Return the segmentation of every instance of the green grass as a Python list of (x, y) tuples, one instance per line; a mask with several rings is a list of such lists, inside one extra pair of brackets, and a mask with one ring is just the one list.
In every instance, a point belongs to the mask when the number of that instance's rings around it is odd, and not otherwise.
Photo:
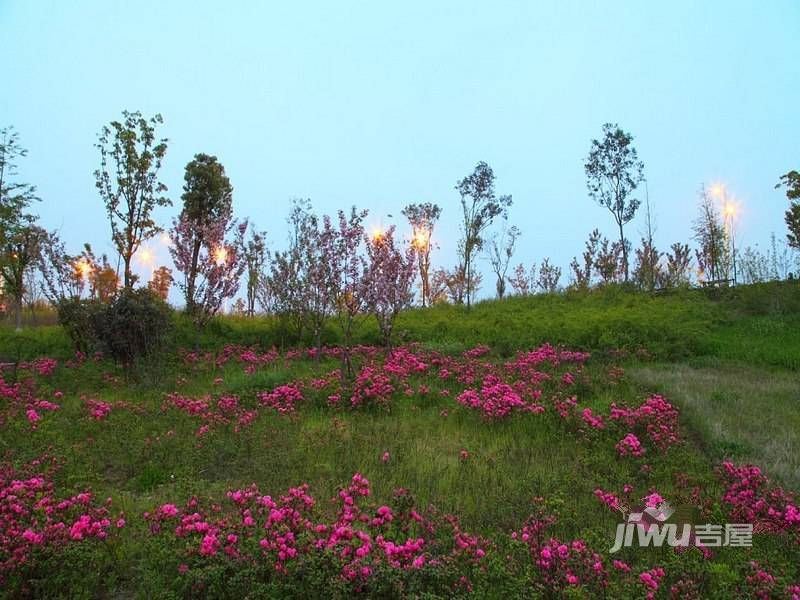
[(791, 487), (800, 490), (800, 379), (795, 372), (764, 368), (738, 362), (714, 359), (687, 364), (652, 364), (632, 366), (628, 371), (630, 376), (648, 389), (662, 393), (683, 407), (685, 422), (699, 434), (709, 455), (718, 460), (731, 459), (737, 462), (750, 462), (762, 466), (774, 477)]

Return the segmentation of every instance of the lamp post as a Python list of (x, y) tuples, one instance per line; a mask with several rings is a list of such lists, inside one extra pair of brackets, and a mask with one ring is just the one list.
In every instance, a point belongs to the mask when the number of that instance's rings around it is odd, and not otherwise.
[(735, 240), (734, 219), (736, 215), (736, 206), (728, 200), (726, 186), (721, 183), (714, 183), (711, 188), (712, 195), (720, 198), (723, 208), (723, 214), (725, 218), (725, 223), (728, 231), (729, 237), (728, 243), (732, 258), (733, 276), (733, 285), (737, 285), (737, 274), (736, 255)]
[(733, 279), (734, 287), (737, 283), (737, 271), (736, 258), (735, 237), (734, 220), (736, 212), (735, 206), (730, 203), (726, 203), (724, 209), (725, 214), (728, 220), (728, 225), (732, 250), (733, 272)]

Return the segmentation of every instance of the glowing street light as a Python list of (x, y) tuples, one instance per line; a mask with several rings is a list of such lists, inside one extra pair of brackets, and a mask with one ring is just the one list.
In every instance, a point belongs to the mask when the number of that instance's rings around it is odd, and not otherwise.
[(430, 237), (431, 233), (428, 229), (420, 227), (421, 228), (416, 229), (414, 233), (412, 243), (414, 247), (418, 250), (423, 251), (427, 249), (430, 243)]
[(79, 275), (82, 280), (88, 280), (92, 270), (92, 266), (84, 257), (77, 262), (75, 266), (77, 271)]
[(146, 265), (149, 264), (154, 263), (155, 259), (154, 253), (148, 248), (143, 248), (138, 254), (138, 259), (141, 263)]
[(384, 232), (382, 228), (376, 226), (371, 229), (370, 237), (374, 244), (375, 243), (380, 242), (384, 236)]
[(725, 187), (723, 183), (716, 182), (711, 185), (710, 190), (711, 195), (718, 198), (724, 198), (725, 194)]

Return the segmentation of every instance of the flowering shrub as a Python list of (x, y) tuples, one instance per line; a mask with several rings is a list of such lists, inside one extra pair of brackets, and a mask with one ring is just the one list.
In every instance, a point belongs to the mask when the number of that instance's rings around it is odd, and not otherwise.
[(391, 382), (390, 377), (376, 368), (367, 366), (363, 368), (358, 374), (356, 378), (350, 402), (351, 406), (355, 407), (367, 404), (387, 404), (391, 396), (395, 389)]
[(23, 370), (30, 370), (42, 377), (50, 376), (55, 370), (58, 364), (56, 360), (51, 358), (43, 357), (42, 358), (38, 358), (30, 362), (24, 362), (20, 363), (19, 368)]
[(254, 421), (258, 414), (256, 410), (249, 410), (240, 404), (238, 397), (230, 395), (222, 395), (215, 405), (209, 396), (197, 399), (184, 396), (175, 392), (166, 395), (166, 399), (162, 406), (162, 411), (165, 412), (173, 408), (177, 409), (200, 420), (202, 424), (196, 433), (197, 437), (202, 437), (212, 430), (212, 426), (233, 424), (233, 429), (236, 433)]
[(731, 506), (731, 517), (738, 522), (754, 523), (757, 530), (764, 530), (772, 532), (789, 532), (799, 544), (800, 542), (800, 500), (793, 494), (773, 485), (757, 466), (749, 465), (737, 466), (726, 460), (720, 470), (721, 477), (726, 486), (722, 501)]
[(464, 406), (481, 411), (487, 419), (499, 419), (507, 416), (515, 409), (524, 409), (527, 405), (512, 387), (502, 382), (496, 376), (490, 375), (483, 380), (483, 384), (479, 392), (475, 390), (469, 389), (463, 392), (457, 397), (457, 401)]
[(111, 411), (112, 405), (106, 402), (90, 399), (86, 399), (86, 405), (92, 419), (99, 421), (101, 421), (105, 419)]
[(55, 469), (53, 460), (43, 457), (18, 470), (6, 463), (0, 463), (0, 586), (11, 573), (23, 571), (32, 563), (36, 554), (45, 553), (57, 553), (70, 544), (105, 540), (112, 529), (124, 527), (125, 521), (120, 515), (113, 524), (109, 507), (110, 499), (103, 505), (95, 504), (91, 492), (84, 492), (62, 499), (58, 499), (52, 477)]
[(276, 409), (281, 414), (293, 413), (297, 404), (303, 401), (303, 395), (296, 385), (280, 385), (271, 392), (263, 392), (258, 395), (261, 405)]
[(324, 519), (306, 485), (292, 488), (276, 498), (262, 494), (256, 486), (229, 491), (223, 504), (207, 504), (192, 497), (182, 508), (172, 504), (164, 504), (145, 514), (152, 535), (169, 542), (182, 556), (181, 574), (211, 568), (218, 561), (242, 561), (259, 565), (265, 577), (273, 578), (292, 573), (301, 573), (325, 555), (333, 559), (326, 577), (348, 583), (358, 590), (366, 591), (377, 574), (388, 570), (410, 573), (431, 565), (439, 568), (461, 566), (460, 573), (469, 573), (472, 567), (482, 565), (487, 542), (462, 530), (454, 516), (421, 515), (414, 507), (413, 498), (404, 490), (396, 490), (394, 506), (368, 504), (367, 500), (371, 495), (370, 481), (356, 472), (347, 486), (340, 489), (334, 503), (337, 508), (333, 518)]
[(621, 422), (628, 427), (644, 434), (659, 450), (664, 451), (671, 446), (680, 442), (680, 438), (678, 430), (678, 412), (676, 408), (660, 395), (653, 395), (637, 408), (633, 409), (611, 403), (610, 419)]
[(624, 438), (617, 443), (616, 448), (621, 457), (629, 455), (638, 457), (643, 455), (645, 451), (637, 437), (631, 433), (627, 433)]

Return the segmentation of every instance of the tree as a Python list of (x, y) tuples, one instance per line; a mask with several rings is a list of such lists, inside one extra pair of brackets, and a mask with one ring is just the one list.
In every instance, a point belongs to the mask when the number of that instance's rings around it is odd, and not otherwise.
[[(244, 256), (244, 237), (247, 227), (247, 221), (239, 223), (231, 217), (230, 210), (220, 214), (215, 220), (197, 222), (184, 212), (179, 219), (173, 222), (173, 227), (170, 231), (171, 245), (170, 250), (176, 270), (184, 275), (184, 281), (178, 285), (183, 290), (184, 294), (188, 294), (188, 282), (187, 275), (193, 264), (194, 244), (199, 233), (203, 242), (198, 256), (196, 278), (191, 299), (193, 308), (191, 316), (199, 331), (222, 307), (225, 301), (234, 297), (238, 291), (241, 277), (246, 267)], [(200, 232), (195, 231), (198, 227), (203, 229)]]
[(255, 306), (259, 292), (263, 288), (264, 270), (264, 266), (267, 260), (267, 252), (265, 240), (266, 236), (266, 232), (259, 232), (252, 230), (244, 249), (245, 257), (247, 278), (246, 287), (246, 302), (244, 314), (251, 317), (255, 315)]
[(690, 281), (691, 256), (688, 244), (673, 243), (670, 250), (666, 254), (666, 271), (661, 272), (662, 279), (660, 284), (662, 287), (669, 288), (679, 287), (688, 285)]
[(624, 235), (624, 225), (632, 220), (640, 204), (639, 200), (630, 196), (644, 179), (643, 171), (644, 165), (638, 158), (638, 154), (632, 143), (633, 137), (614, 124), (607, 123), (603, 127), (603, 140), (592, 140), (591, 148), (585, 164), (585, 171), (587, 178), (587, 186), (590, 197), (610, 211), (617, 225), (619, 232), (619, 246), (622, 251), (622, 257), (624, 280), (628, 281), (629, 272), (628, 249)]
[(0, 130), (0, 244), (4, 244), (5, 238), (10, 235), (19, 227), (32, 223), (33, 218), (25, 212), (31, 203), (40, 199), (35, 194), (35, 187), (29, 184), (14, 181), (18, 173), (18, 166), (16, 161), (27, 156), (27, 150), (19, 145), (19, 134), (11, 127), (7, 127)]
[(473, 265), (475, 253), (481, 249), (484, 243), (483, 233), (488, 226), (512, 204), (512, 197), (508, 195), (495, 197), (495, 175), (487, 163), (480, 161), (476, 166), (473, 173), (459, 181), (455, 187), (459, 193), (463, 213), (462, 230), (459, 252), (461, 258), (460, 271), (464, 277), (463, 293), (468, 307), (470, 307), (473, 293)]
[[(318, 287), (311, 287), (317, 283), (310, 280), (307, 264), (317, 261), (317, 218), (311, 212), (310, 201), (295, 199), (287, 222), (289, 226), (289, 246), (287, 250), (273, 254), (269, 269), (259, 290), (258, 301), (264, 311), (276, 314), (282, 324), (290, 326), (299, 340), (312, 321), (323, 323), (330, 310), (330, 299), (323, 280)], [(314, 310), (321, 314), (318, 319), (310, 317)]]
[(394, 236), (395, 229), (393, 225), (380, 235), (366, 239), (367, 257), (367, 265), (363, 280), (364, 286), (363, 292), (367, 308), (375, 315), (385, 346), (390, 346), (391, 338), (395, 319), (400, 310), (409, 306), (413, 298), (412, 286), (414, 275), (416, 256), (415, 246), (411, 245), (403, 251), (396, 246)]
[(651, 239), (643, 238), (641, 247), (636, 249), (636, 261), (633, 273), (633, 278), (637, 285), (643, 289), (649, 291), (653, 291), (661, 278), (661, 271), (660, 264), (662, 253), (656, 249)]
[(86, 243), (82, 252), (76, 259), (73, 264), (78, 287), (82, 294), (86, 282), (89, 286), (89, 298), (98, 300), (104, 303), (110, 302), (117, 290), (119, 283), (119, 279), (115, 270), (110, 264), (106, 255), (102, 255), (101, 259), (98, 261), (92, 250), (91, 245)]
[(189, 237), (185, 242), (189, 247), (190, 252), (184, 284), (186, 309), (187, 313), (191, 314), (195, 311), (197, 279), (200, 266), (202, 248), (208, 244), (204, 236), (213, 229), (213, 224), (222, 220), (230, 219), (232, 212), (232, 198), (233, 188), (223, 166), (215, 156), (199, 153), (185, 167), (183, 192), (182, 197), (183, 207), (179, 218), (193, 224), (193, 228), (188, 229), (186, 233)]
[(131, 289), (137, 279), (131, 269), (132, 258), (142, 243), (161, 231), (152, 218), (152, 213), (156, 206), (169, 206), (172, 202), (162, 194), (168, 189), (158, 178), (158, 172), (167, 150), (167, 139), (156, 140), (155, 128), (164, 122), (160, 114), (146, 120), (139, 112), (123, 111), (123, 121), (114, 121), (101, 129), (96, 146), (100, 151), (102, 165), (95, 172), (96, 186), (105, 204), (112, 231), (112, 240), (122, 260), (124, 267), (124, 288)]
[(174, 280), (172, 274), (172, 270), (164, 265), (154, 271), (151, 279), (148, 284), (148, 288), (158, 297), (163, 301), (167, 301), (170, 288)]
[(693, 223), (694, 239), (700, 246), (695, 252), (699, 267), (705, 275), (706, 281), (719, 281), (728, 277), (728, 262), (727, 251), (729, 246), (727, 242), (727, 233), (712, 199), (703, 186), (700, 192), (699, 214)]
[(493, 236), (490, 242), (488, 250), (488, 256), (492, 269), (496, 276), (496, 289), (498, 298), (503, 299), (506, 287), (506, 277), (509, 265), (514, 252), (516, 242), (521, 233), (519, 229), (514, 225), (507, 229), (504, 221), (503, 227), (499, 235)]
[(14, 303), (15, 319), (15, 327), (18, 332), (22, 327), (22, 313), (26, 289), (27, 274), (37, 261), (44, 232), (41, 228), (35, 225), (29, 225), (22, 227), (14, 227), (10, 234), (6, 234), (2, 249), (3, 259), (0, 263), (0, 274), (5, 292), (10, 295)]
[[(465, 275), (460, 265), (458, 265), (451, 270), (439, 269), (434, 272), (431, 285), (432, 299), (433, 304), (451, 301), (454, 304), (463, 304), (463, 300), (467, 292), (467, 284)], [(474, 296), (479, 289), (482, 282), (482, 276), (479, 272), (473, 274), (469, 289), (470, 294)]]
[(430, 270), (430, 256), (433, 232), (435, 225), (441, 214), (441, 208), (434, 203), (424, 203), (420, 204), (410, 204), (403, 209), (402, 213), (408, 220), (412, 227), (413, 243), (416, 253), (421, 282), (422, 292), (421, 298), (423, 307), (431, 303), (430, 280), (429, 276)]
[(555, 293), (558, 289), (560, 279), (562, 272), (561, 268), (550, 264), (549, 258), (544, 258), (539, 270), (539, 275), (537, 281), (537, 287), (541, 293)]
[(333, 225), (332, 220), (327, 215), (323, 218), (320, 245), (322, 251), (320, 265), (326, 265), (323, 279), (330, 291), (334, 311), (338, 318), (343, 341), (342, 346), (342, 356), (344, 367), (342, 375), (350, 378), (353, 374), (351, 358), (352, 339), (366, 303), (365, 288), (366, 261), (359, 250), (364, 236), (363, 222), (368, 213), (352, 207), (349, 214), (339, 210), (338, 215), (338, 225)]
[(532, 264), (528, 273), (521, 262), (515, 268), (512, 275), (508, 280), (515, 295), (526, 296), (534, 292), (536, 284), (536, 267), (535, 263)]
[(43, 232), (38, 259), (38, 267), (42, 277), (42, 292), (46, 298), (53, 306), (57, 306), (63, 302), (80, 298), (83, 285), (83, 277), (81, 271), (77, 270), (78, 259), (67, 254), (65, 247), (57, 232)]
[(759, 251), (758, 248), (754, 248), (747, 246), (741, 254), (739, 261), (740, 266), (741, 280), (743, 284), (750, 284), (763, 282), (771, 279), (771, 275), (768, 257)]
[(602, 285), (617, 282), (623, 271), (623, 249), (618, 242), (610, 243), (608, 239), (604, 237), (600, 240), (599, 248), (595, 262), (595, 272), (600, 277)]
[(790, 247), (800, 250), (800, 172), (793, 170), (781, 176), (780, 181), (775, 187), (778, 188), (782, 186), (786, 186), (786, 195), (790, 202), (790, 206), (785, 215), (785, 220), (788, 228), (787, 237)]
[(594, 229), (585, 243), (585, 249), (582, 255), (583, 261), (583, 265), (579, 264), (577, 258), (573, 258), (570, 264), (570, 268), (572, 272), (573, 287), (579, 290), (588, 290), (592, 284), (592, 275), (595, 269), (596, 257), (601, 237), (601, 235), (598, 229)]

